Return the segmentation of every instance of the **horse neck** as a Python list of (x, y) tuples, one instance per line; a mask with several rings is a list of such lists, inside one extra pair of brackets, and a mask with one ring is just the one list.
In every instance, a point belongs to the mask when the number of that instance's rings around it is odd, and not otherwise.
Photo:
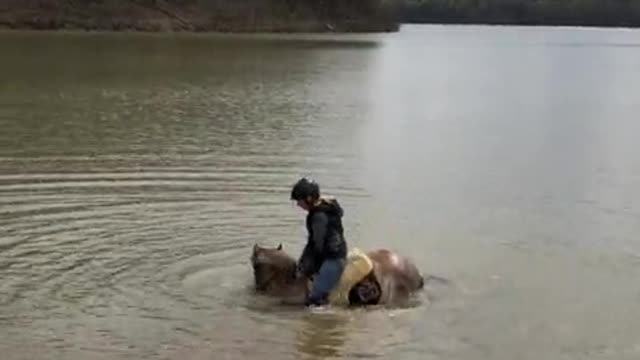
[(306, 293), (308, 279), (303, 277), (294, 277), (295, 263), (294, 259), (290, 264), (276, 270), (272, 270), (272, 273), (265, 276), (268, 279), (264, 285), (267, 292), (277, 295), (297, 295)]

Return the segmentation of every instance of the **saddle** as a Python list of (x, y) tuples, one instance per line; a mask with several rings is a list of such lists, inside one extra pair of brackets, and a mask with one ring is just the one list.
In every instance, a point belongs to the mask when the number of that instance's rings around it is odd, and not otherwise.
[(329, 293), (329, 301), (331, 304), (347, 306), (357, 304), (370, 304), (380, 296), (379, 286), (372, 276), (374, 266), (372, 261), (367, 254), (357, 248), (353, 248), (348, 253), (344, 270), (338, 285)]

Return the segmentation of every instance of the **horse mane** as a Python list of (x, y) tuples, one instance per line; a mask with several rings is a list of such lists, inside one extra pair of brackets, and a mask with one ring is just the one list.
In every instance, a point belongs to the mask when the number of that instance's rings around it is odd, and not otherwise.
[(266, 291), (273, 286), (283, 286), (292, 283), (295, 279), (295, 275), (297, 263), (294, 258), (289, 255), (283, 250), (281, 245), (275, 248), (270, 248), (262, 247), (256, 244), (254, 246), (251, 261), (253, 269), (256, 289), (260, 291)]

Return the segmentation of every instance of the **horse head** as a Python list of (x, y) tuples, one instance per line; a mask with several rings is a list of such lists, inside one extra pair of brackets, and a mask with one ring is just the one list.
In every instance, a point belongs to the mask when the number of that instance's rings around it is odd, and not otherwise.
[(274, 288), (280, 287), (284, 287), (289, 284), (295, 279), (296, 269), (297, 262), (283, 250), (282, 243), (275, 247), (263, 247), (255, 243), (251, 257), (251, 262), (253, 269), (256, 289), (259, 291), (267, 291)]

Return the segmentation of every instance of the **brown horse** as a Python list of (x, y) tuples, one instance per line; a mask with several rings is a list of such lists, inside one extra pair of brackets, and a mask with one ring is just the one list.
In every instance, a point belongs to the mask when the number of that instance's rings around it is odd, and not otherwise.
[[(385, 249), (377, 249), (365, 253), (374, 265), (369, 274), (357, 283), (349, 294), (349, 299), (352, 304), (374, 304), (390, 306), (401, 306), (407, 303), (412, 295), (424, 287), (424, 279), (413, 262), (407, 258)], [(303, 277), (296, 277), (296, 260), (285, 252), (281, 244), (277, 247), (273, 248), (262, 247), (255, 243), (251, 258), (254, 274), (255, 290), (260, 293), (282, 299), (285, 304), (303, 304), (306, 295), (310, 288), (311, 280)]]

